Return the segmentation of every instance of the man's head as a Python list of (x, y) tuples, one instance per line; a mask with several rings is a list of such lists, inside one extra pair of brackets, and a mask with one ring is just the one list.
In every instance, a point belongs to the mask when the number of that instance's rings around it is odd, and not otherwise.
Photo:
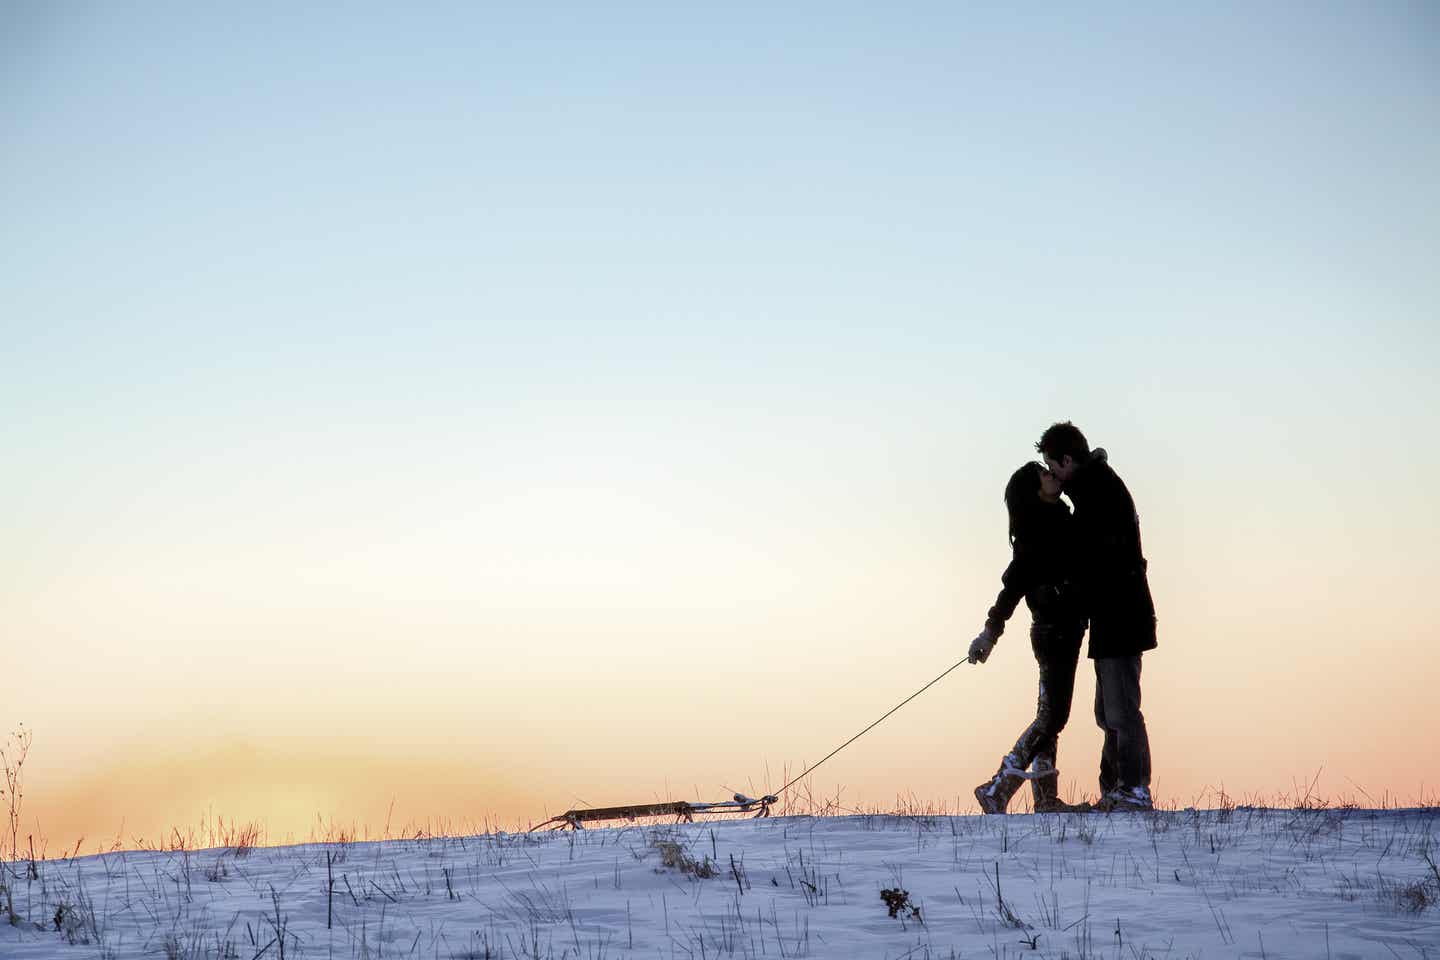
[(1035, 446), (1049, 469), (1062, 484), (1067, 482), (1077, 467), (1089, 460), (1090, 450), (1084, 434), (1069, 421), (1057, 423), (1046, 429)]

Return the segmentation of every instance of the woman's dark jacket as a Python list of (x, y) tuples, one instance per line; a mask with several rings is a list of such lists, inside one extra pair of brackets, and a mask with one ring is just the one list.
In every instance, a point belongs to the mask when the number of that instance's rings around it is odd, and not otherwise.
[[(1012, 545), (1012, 560), (1002, 575), (1002, 588), (994, 605), (988, 612), (985, 626), (994, 638), (999, 638), (1022, 597), (1026, 600), (1034, 623), (1079, 628), (1074, 631), (1062, 631), (1066, 636), (1073, 635), (1078, 645), (1079, 630), (1083, 630), (1084, 615), (1079, 607), (1074, 589), (1069, 584), (1073, 552), (1071, 534), (1073, 521), (1068, 506), (1062, 502), (1047, 504), (1037, 499), (1035, 508), (1015, 532)], [(1037, 631), (1036, 635), (1048, 635), (1049, 631)]]
[(1077, 467), (1065, 484), (1065, 493), (1074, 503), (1076, 579), (1090, 627), (1089, 657), (1095, 659), (1135, 655), (1157, 647), (1155, 610), (1146, 575), (1147, 564), (1142, 549), (1138, 518), (1133, 499), (1124, 483), (1109, 466), (1104, 450), (1096, 450), (1089, 460)]

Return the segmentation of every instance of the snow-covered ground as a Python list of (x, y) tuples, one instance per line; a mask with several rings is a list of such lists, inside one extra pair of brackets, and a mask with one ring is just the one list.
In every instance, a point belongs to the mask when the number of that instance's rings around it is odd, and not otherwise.
[[(17, 922), (0, 926), (0, 956), (8, 960), (145, 957), (292, 960), (304, 958), (555, 958), (935, 958), (1440, 957), (1440, 876), (1435, 869), (1438, 810), (1262, 810), (1242, 809), (1111, 815), (797, 817), (540, 833), (257, 848), (122, 853), (18, 865), (11, 883)], [(891, 917), (881, 891), (906, 891), (909, 901)]]

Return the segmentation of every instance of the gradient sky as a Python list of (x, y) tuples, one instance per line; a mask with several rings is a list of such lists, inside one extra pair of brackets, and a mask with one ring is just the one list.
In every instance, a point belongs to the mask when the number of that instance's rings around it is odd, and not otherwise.
[[(1093, 3), (1085, 11), (843, 4), (767, 5), (248, 5), (7, 3), (0, 27), (0, 724), (33, 728), (25, 823), (56, 847), (162, 835), (219, 814), (301, 837), (314, 822), (531, 821), (572, 806), (757, 790), (826, 752), (965, 654), (1008, 562), (1001, 489), (1046, 424), (1070, 418), (1106, 449), (1138, 501), (1160, 620), (1160, 649), (1146, 658), (1145, 691), (1159, 798), (1186, 804), (1210, 791), (1275, 796), (1317, 776), (1323, 794), (1414, 802), (1440, 786), (1435, 416), (1440, 410), (1440, 18), (1431, 4), (1222, 4), (1179, 12)], [(960, 671), (821, 769), (813, 790), (851, 805), (966, 801), (1032, 715), (1035, 678), (1021, 611), (989, 664)], [(1059, 758), (1066, 787), (1093, 792), (1099, 744), (1087, 664)]]

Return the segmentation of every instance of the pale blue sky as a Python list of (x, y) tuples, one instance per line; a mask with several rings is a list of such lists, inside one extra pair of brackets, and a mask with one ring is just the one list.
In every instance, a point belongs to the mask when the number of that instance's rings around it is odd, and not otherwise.
[[(491, 11), (477, 8), (199, 11), (187, 4), (129, 6), (11, 5), (3, 43), (5, 293), (20, 374), (4, 378), (20, 404), (54, 410), (123, 385), (164, 405), (199, 381), (213, 397), (238, 397), (259, 380), (271, 404), (301, 403), (337, 375), (367, 382), (380, 365), (404, 382), (524, 395), (546, 380), (672, 378), (702, 391), (708, 378), (825, 384), (879, 365), (883, 380), (955, 380), (957, 371), (1004, 391), (1026, 355), (1042, 370), (1066, 355), (1123, 383), (1175, 362), (1180, 374), (1217, 371), (1246, 346), (1320, 361), (1340, 345), (1383, 367), (1389, 345), (1428, 339), (1436, 303), (1435, 250), (1439, 18), (1423, 5), (1244, 5), (1207, 13), (1144, 13), (1100, 6), (1088, 17), (967, 11), (945, 4), (876, 11), (837, 9), (679, 11), (670, 6)], [(384, 408), (403, 398), (368, 392)]]
[(1297, 403), (1296, 367), (1345, 387), (1358, 365), (1380, 390), (1426, 382), (1440, 278), (1434, 264), (1440, 169), (1440, 19), (1426, 5), (1267, 5), (1162, 13), (1099, 5), (1088, 16), (967, 10), (943, 3), (881, 11), (835, 7), (682, 11), (668, 5), (494, 10), (474, 7), (199, 10), (190, 5), (20, 5), (6, 13), (3, 84), (5, 403), (22, 422), (103, 438), (157, 420), (178, 431), (241, 428), (263, 412), (304, 420), (447, 413), (496, 404), (537, 416), (582, 405), (589, 414), (739, 403), (740, 410), (850, 402), (913, 420), (902, 385), (963, 408), (982, 395), (1012, 407), (1014, 390), (1087, 371), (1096, 395), (1116, 403), (1161, 383), (1183, 396), (1235, 383), (1204, 403), (1202, 416)]
[[(920, 644), (968, 642), (1006, 560), (999, 490), (1046, 423), (1069, 416), (1115, 455), (1140, 504), (1169, 621), (1199, 640), (1256, 597), (1324, 595), (1331, 606), (1305, 614), (1343, 638), (1371, 628), (1376, 595), (1404, 594), (1397, 622), (1434, 622), (1433, 575), (1437, 324), (1440, 305), (1440, 17), (1432, 4), (1089, 5), (1019, 12), (954, 4), (850, 5), (249, 5), (8, 3), (0, 14), (0, 543), (0, 599), (43, 712), (44, 651), (64, 642), (143, 674), (171, 666), (186, 638), (219, 630), (304, 657), (315, 623), (383, 625), (425, 648), (427, 630), (485, 624), (500, 636), (633, 637), (638, 624), (684, 637), (697, 609), (810, 655), (823, 628), (883, 618), (863, 583), (890, 583)], [(437, 657), (457, 657), (467, 641), (434, 641)]]

